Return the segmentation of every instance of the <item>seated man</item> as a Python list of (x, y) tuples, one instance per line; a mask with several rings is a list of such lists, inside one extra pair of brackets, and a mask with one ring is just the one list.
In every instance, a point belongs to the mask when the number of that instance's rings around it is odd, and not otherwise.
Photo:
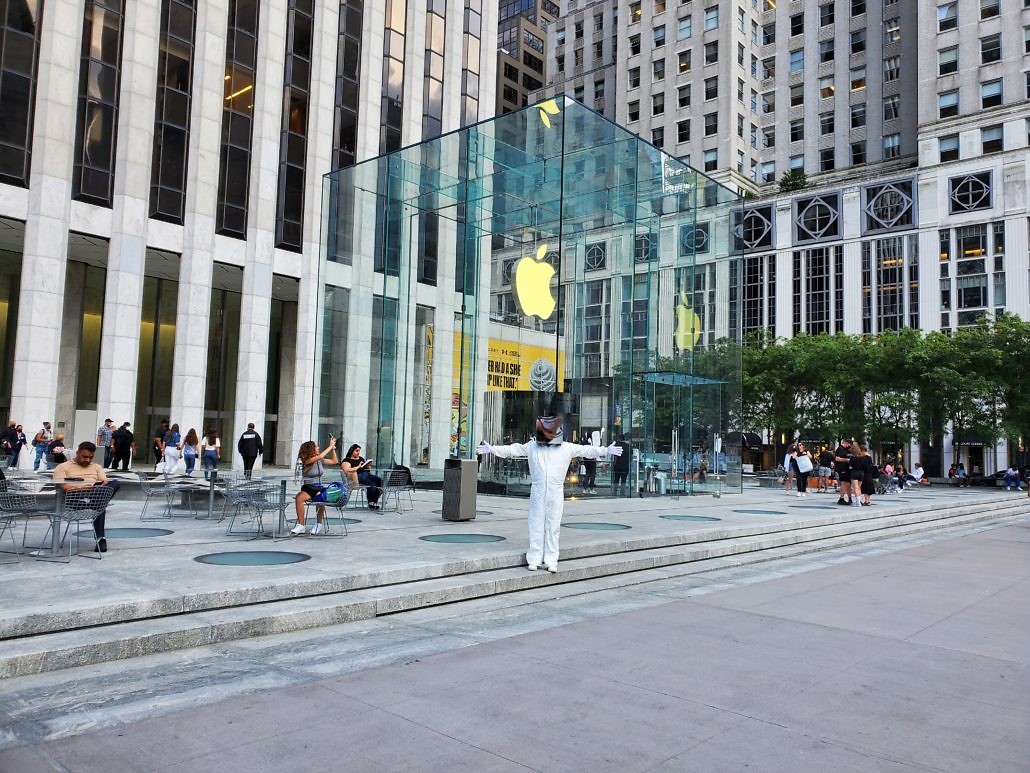
[(1023, 489), (1021, 482), (1021, 476), (1017, 468), (1011, 465), (1005, 470), (1004, 482), (1007, 490), (1011, 490), (1011, 486), (1015, 486), (1019, 490)]
[(967, 487), (969, 484), (969, 478), (963, 463), (959, 463), (956, 469), (956, 475), (957, 485), (960, 487)]
[(914, 483), (920, 485), (929, 485), (929, 481), (925, 474), (920, 462), (916, 462), (912, 472), (911, 478)]
[[(75, 455), (72, 460), (64, 462), (56, 467), (53, 477), (55, 482), (63, 482), (62, 488), (66, 492), (91, 488), (98, 485), (109, 487), (116, 493), (120, 487), (120, 481), (108, 479), (103, 467), (93, 461), (96, 450), (95, 444), (86, 440), (78, 445)], [(97, 539), (96, 552), (107, 552), (107, 543), (105, 537), (106, 510), (92, 520)]]

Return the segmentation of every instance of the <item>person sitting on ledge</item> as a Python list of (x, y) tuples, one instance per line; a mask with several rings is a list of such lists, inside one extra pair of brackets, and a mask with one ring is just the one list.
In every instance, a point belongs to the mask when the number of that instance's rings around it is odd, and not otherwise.
[(1021, 478), (1019, 471), (1012, 464), (1005, 470), (1004, 482), (1007, 490), (1011, 490), (1011, 486), (1015, 486), (1017, 490), (1023, 490)]

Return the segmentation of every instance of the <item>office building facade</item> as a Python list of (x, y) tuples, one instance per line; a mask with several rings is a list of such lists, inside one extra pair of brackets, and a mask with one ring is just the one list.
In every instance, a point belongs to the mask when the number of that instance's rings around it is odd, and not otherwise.
[(310, 437), (319, 260), (324, 174), (491, 116), (495, 107), (497, 6), (477, 0), (386, 0), (382, 2), (282, 0), (8, 0), (0, 26), (0, 96), (4, 105), (0, 133), (0, 413), (21, 422), (30, 438), (43, 420), (52, 420), (69, 442), (92, 438), (105, 417), (133, 423), (140, 449), (159, 419), (169, 417), (183, 428), (216, 428), (229, 458), (238, 435), (251, 420), (265, 436), (266, 460), (289, 464), (300, 442)]
[[(567, 92), (748, 197), (737, 233), (744, 255), (729, 275), (731, 301), (740, 308), (725, 319), (742, 327), (714, 332), (735, 335), (765, 329), (785, 338), (801, 333), (873, 334), (902, 327), (950, 331), (1004, 311), (1030, 319), (1030, 251), (1026, 187), (1030, 171), (1030, 0), (792, 0), (633, 0), (629, 2), (571, 2), (547, 41), (554, 73), (544, 94)], [(970, 445), (957, 451), (969, 469), (1004, 468), (1013, 449)], [(908, 450), (936, 473), (952, 461), (952, 444), (937, 442), (933, 452), (924, 441)], [(779, 184), (788, 174), (796, 188), (784, 191)]]

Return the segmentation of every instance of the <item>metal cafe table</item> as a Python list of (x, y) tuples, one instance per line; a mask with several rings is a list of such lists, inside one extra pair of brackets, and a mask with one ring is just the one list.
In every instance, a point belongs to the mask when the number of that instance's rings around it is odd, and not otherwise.
[[(282, 539), (289, 536), (286, 526), (286, 508), (290, 505), (287, 496), (287, 484), (295, 479), (294, 473), (272, 473), (254, 472), (251, 477), (241, 480), (236, 477), (236, 483), (253, 489), (257, 492), (265, 492), (274, 491), (279, 500), (265, 500), (269, 505), (268, 510), (276, 510), (278, 515), (276, 528), (271, 532), (265, 532), (255, 533), (254, 537), (270, 537), (274, 539)], [(217, 470), (212, 470), (209, 478), (207, 518), (214, 518), (214, 508), (215, 494), (218, 483), (223, 482), (227, 488), (232, 479), (227, 476), (221, 481)]]

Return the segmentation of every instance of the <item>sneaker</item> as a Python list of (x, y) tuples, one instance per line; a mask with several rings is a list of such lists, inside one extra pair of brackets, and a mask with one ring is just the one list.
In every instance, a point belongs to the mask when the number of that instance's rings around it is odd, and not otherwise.
[(322, 522), (317, 522), (311, 532), (312, 535), (318, 535), (323, 534), (326, 530)]
[(800, 498), (804, 495), (800, 492), (799, 492), (795, 495), (799, 498)]
[(550, 564), (546, 566), (546, 568), (549, 573), (555, 573), (559, 570), (558, 569), (556, 564)]
[(302, 535), (306, 533), (306, 529), (305, 524), (297, 523), (290, 533), (292, 535)]
[(92, 552), (106, 553), (108, 549), (106, 539), (100, 538), (98, 541), (97, 545)]
[(1011, 489), (1011, 487), (1010, 486), (1006, 486), (1006, 491), (1010, 491)]
[(839, 498), (837, 502), (837, 505), (848, 505), (848, 502), (843, 498)]
[(536, 571), (538, 568), (538, 564), (532, 563), (528, 563), (526, 568), (530, 571)]
[(801, 497), (804, 498), (808, 497), (807, 496), (807, 492), (803, 492), (805, 493), (801, 493)]

